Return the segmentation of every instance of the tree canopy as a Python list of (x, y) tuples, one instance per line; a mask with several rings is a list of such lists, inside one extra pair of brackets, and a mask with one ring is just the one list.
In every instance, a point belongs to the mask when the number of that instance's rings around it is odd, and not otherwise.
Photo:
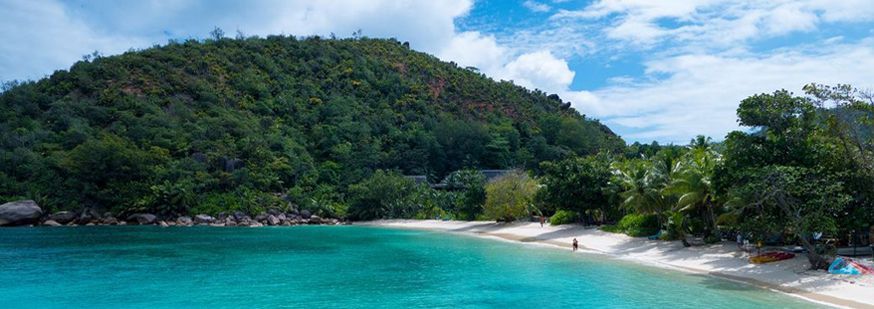
[[(214, 39), (177, 42), (109, 57), (94, 55), (42, 80), (8, 83), (0, 95), (0, 201), (28, 197), (50, 210), (97, 208), (121, 212), (148, 211), (165, 214), (183, 214), (195, 209), (213, 212), (236, 208), (288, 207), (287, 201), (298, 207), (321, 209), (350, 204), (349, 186), (361, 182), (379, 169), (438, 179), (463, 168), (539, 168), (539, 162), (577, 155), (622, 151), (625, 143), (605, 126), (571, 109), (557, 96), (526, 89), (505, 81), (495, 81), (479, 73), (410, 49), (407, 45), (392, 39), (334, 39), (277, 36), (229, 39), (218, 35)], [(262, 201), (259, 206), (240, 203), (243, 197)]]

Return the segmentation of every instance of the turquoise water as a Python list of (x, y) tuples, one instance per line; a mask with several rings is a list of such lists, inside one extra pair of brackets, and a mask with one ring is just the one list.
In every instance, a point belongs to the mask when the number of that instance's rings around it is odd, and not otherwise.
[(74, 228), (0, 228), (0, 300), (2, 308), (141, 307), (313, 308), (320, 307), (340, 308), (481, 307), (521, 308), (596, 307), (619, 308), (802, 308), (815, 306), (791, 297), (718, 279), (639, 266), (594, 255), (576, 254), (557, 249), (532, 250), (525, 245), (444, 233), (350, 226), (309, 226), (305, 227), (245, 228), (78, 227)]

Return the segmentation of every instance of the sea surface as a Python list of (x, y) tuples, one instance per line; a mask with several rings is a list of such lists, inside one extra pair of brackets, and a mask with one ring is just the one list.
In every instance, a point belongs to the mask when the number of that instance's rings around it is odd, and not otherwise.
[(568, 250), (546, 248), (448, 233), (354, 226), (311, 226), (248, 228), (173, 227), (113, 227), (0, 228), (0, 308), (187, 308), (191, 307), (240, 308), (579, 308), (810, 308), (818, 305), (773, 292), (724, 280), (643, 266), (592, 254), (573, 254)]

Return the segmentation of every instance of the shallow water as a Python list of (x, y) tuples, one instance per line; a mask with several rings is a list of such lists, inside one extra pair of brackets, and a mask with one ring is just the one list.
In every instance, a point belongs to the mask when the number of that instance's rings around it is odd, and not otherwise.
[(707, 276), (693, 275), (642, 266), (594, 255), (576, 254), (557, 249), (531, 250), (524, 245), (445, 233), (351, 226), (307, 226), (303, 227), (228, 228), (88, 227), (64, 228), (0, 228), (0, 308), (103, 307), (302, 307), (360, 308), (459, 307), (547, 308), (568, 307), (647, 308), (805, 308), (817, 306), (788, 296)]

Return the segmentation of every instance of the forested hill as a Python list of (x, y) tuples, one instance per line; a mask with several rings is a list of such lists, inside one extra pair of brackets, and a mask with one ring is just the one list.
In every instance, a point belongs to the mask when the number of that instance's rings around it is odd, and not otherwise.
[(50, 210), (92, 207), (120, 212), (145, 211), (168, 214), (253, 208), (272, 203), (285, 203), (275, 197), (287, 192), (290, 202), (341, 205), (348, 187), (380, 169), (395, 170), (405, 174), (423, 174), (435, 179), (462, 168), (536, 168), (541, 161), (622, 149), (625, 143), (605, 126), (578, 113), (557, 96), (523, 88), (508, 82), (497, 82), (470, 68), (464, 68), (409, 49), (408, 44), (382, 39), (333, 39), (274, 36), (266, 38), (191, 40), (108, 57), (87, 57), (66, 71), (58, 71), (41, 81), (6, 84), (0, 98), (0, 202), (29, 197)]

